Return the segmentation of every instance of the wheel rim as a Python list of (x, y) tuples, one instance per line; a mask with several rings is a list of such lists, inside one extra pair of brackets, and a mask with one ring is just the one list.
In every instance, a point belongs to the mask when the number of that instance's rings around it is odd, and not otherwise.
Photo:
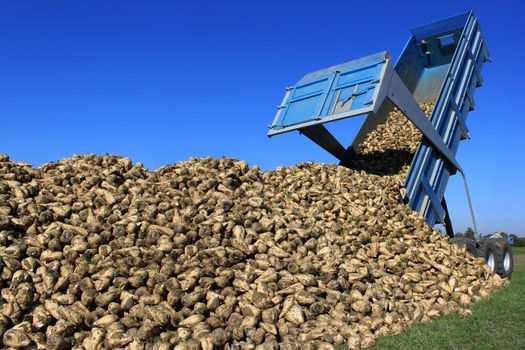
[(509, 251), (507, 250), (505, 253), (504, 259), (503, 261), (503, 265), (505, 272), (506, 272), (510, 271), (511, 261), (511, 259)]
[(486, 260), (486, 262), (489, 267), (491, 272), (494, 272), (495, 270), (495, 258), (493, 253), (491, 252), (490, 252)]

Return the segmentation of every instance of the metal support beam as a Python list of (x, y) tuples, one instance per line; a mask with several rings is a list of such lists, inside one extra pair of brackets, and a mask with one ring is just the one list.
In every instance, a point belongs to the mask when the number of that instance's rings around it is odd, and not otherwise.
[(462, 173), (462, 174), (464, 185), (465, 190), (468, 202), (469, 210), (473, 226), (473, 229), (475, 234), (478, 239), (481, 238), (480, 234), (478, 233), (477, 226), (471, 200), (469, 191), (466, 177), (464, 173)]
[(441, 137), (425, 115), (412, 95), (396, 72), (392, 71), (392, 76), (388, 90), (387, 96), (403, 113), (423, 134), (427, 140), (431, 143), (435, 150), (438, 151), (449, 164), (453, 174), (457, 171), (463, 174), (463, 171), (452, 152), (446, 145)]
[(311, 126), (299, 129), (299, 131), (331, 154), (338, 159), (343, 163), (349, 159), (351, 153), (344, 148), (339, 142), (321, 123), (317, 125)]

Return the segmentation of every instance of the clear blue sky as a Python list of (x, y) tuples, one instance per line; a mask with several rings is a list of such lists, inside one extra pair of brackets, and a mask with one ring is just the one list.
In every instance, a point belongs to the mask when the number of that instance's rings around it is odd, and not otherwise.
[[(479, 19), (494, 63), (484, 65), (485, 85), (475, 92), (476, 110), (468, 116), (472, 139), (461, 144), (458, 159), (468, 174), (480, 232), (487, 233), (498, 229), (525, 235), (524, 153), (525, 148), (523, 103), (524, 79), (524, 5), (519, 1), (321, 1), (86, 1), (0, 1), (0, 151), (10, 154), (11, 158), (38, 165), (77, 153), (109, 153), (127, 156), (151, 169), (194, 156), (237, 157), (265, 170), (302, 161), (336, 162), (333, 158), (301, 135), (294, 133), (268, 139), (265, 135), (283, 95), (285, 86), (293, 85), (305, 73), (387, 49), (396, 60), (409, 36), (409, 28), (472, 9)], [(458, 230), (470, 225), (461, 179), (455, 176), (450, 182), (447, 195), (453, 221)], [(342, 126), (337, 130), (343, 141), (349, 143), (353, 136)]]

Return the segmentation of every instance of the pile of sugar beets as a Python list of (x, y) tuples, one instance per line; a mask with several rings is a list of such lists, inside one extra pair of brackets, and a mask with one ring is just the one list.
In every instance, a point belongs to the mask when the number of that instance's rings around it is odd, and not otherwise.
[(371, 346), (379, 335), (397, 334), (410, 325), (453, 312), (468, 314), (462, 307), (481, 299), (506, 281), (490, 273), (487, 266), (437, 232), (400, 200), (403, 180), (420, 134), (397, 110), (363, 142), (362, 155), (353, 161), (352, 169), (328, 164), (305, 163), (264, 172), (241, 161), (224, 158), (192, 159), (152, 171), (119, 156), (78, 155), (35, 168), (23, 163), (10, 161), (7, 155), (0, 156), (0, 265), (1, 291), (0, 338), (4, 347), (50, 349), (96, 349), (117, 348), (140, 349), (330, 349), (341, 343), (352, 349)]

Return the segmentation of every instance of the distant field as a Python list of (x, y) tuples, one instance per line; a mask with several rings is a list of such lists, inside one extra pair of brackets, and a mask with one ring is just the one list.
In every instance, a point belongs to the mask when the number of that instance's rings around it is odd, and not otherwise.
[(471, 307), (473, 315), (463, 318), (456, 315), (449, 315), (428, 323), (417, 325), (399, 335), (379, 338), (373, 349), (485, 349), (489, 350), (498, 349), (525, 349), (525, 247), (513, 248), (514, 260), (514, 271), (510, 285), (506, 286), (495, 292), (488, 298)]

